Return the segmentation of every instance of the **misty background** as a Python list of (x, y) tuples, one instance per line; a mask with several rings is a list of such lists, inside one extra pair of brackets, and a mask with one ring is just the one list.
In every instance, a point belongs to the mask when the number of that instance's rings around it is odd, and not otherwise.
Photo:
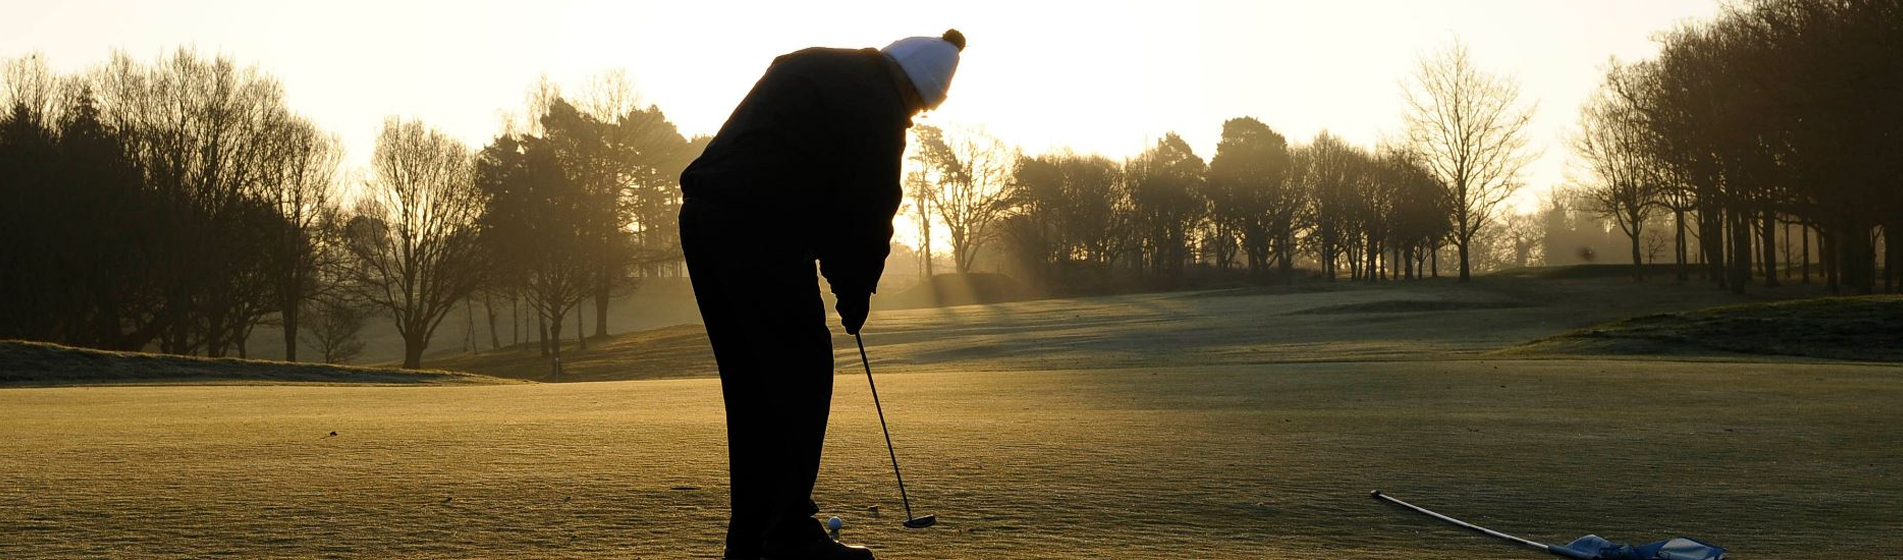
[[(1265, 284), (1412, 280), (1542, 265), (1626, 263), (1634, 280), (1703, 281), (1728, 290), (1816, 280), (1842, 292), (1894, 291), (1895, 153), (1897, 65), (1882, 4), (1761, 1), (1734, 6), (1649, 4), (1626, 13), (1544, 4), (1367, 4), (1351, 18), (1318, 7), (1213, 4), (1040, 7), (1040, 17), (986, 17), (987, 5), (932, 17), (970, 17), (974, 44), (949, 105), (913, 128), (905, 176), (908, 199), (878, 305), (888, 307)], [(531, 15), (427, 6), (306, 13), (236, 4), (157, 8), (140, 27), (50, 34), (85, 6), (23, 6), (7, 36), (0, 146), (8, 320), (0, 336), (121, 350), (423, 365), (425, 356), (509, 347), (551, 357), (609, 334), (694, 321), (675, 238), (678, 174), (767, 59), (784, 50), (836, 40), (875, 46), (920, 14), (865, 8), (841, 18), (798, 12), (769, 28), (639, 33), (644, 27), (714, 19), (678, 5), (557, 6)], [(1064, 21), (1037, 33), (983, 30)], [(1622, 33), (1593, 28), (1646, 22)]]

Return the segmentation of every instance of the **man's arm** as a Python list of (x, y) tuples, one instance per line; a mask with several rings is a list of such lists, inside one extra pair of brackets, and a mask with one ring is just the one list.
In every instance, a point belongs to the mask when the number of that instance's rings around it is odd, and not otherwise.
[(830, 205), (830, 227), (820, 243), (819, 256), (821, 272), (829, 282), (835, 295), (843, 297), (863, 297), (875, 292), (888, 254), (893, 232), (892, 221), (902, 200), (900, 177), (906, 130), (902, 122), (885, 123), (862, 132), (859, 138), (845, 139), (840, 155), (850, 170), (835, 187)]
[(870, 295), (876, 291), (893, 234), (892, 220), (902, 201), (900, 174), (910, 111), (895, 86), (889, 57), (868, 48), (857, 53), (859, 66), (850, 66), (833, 79), (819, 81), (826, 90), (818, 96), (827, 110), (823, 111), (831, 157), (818, 167), (831, 172), (828, 197), (822, 214), (825, 220), (816, 248), (822, 271), (838, 300), (837, 308), (848, 332), (855, 334), (866, 318)]

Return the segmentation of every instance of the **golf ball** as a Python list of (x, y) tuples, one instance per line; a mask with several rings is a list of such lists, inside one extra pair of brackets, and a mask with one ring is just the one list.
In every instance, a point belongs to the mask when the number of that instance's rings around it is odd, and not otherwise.
[(838, 516), (831, 516), (827, 522), (827, 527), (831, 530), (838, 531), (843, 525), (843, 521)]

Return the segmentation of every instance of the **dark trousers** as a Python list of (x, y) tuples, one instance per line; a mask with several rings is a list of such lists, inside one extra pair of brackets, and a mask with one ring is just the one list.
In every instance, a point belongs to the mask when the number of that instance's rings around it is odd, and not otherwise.
[(680, 216), (682, 246), (698, 305), (717, 361), (726, 413), (729, 459), (731, 515), (726, 540), (727, 558), (758, 557), (763, 544), (811, 539), (817, 524), (811, 517), (819, 511), (810, 497), (818, 472), (830, 405), (833, 377), (831, 342), (824, 303), (819, 292), (813, 253), (797, 244), (798, 231), (765, 223), (709, 201), (688, 200)]

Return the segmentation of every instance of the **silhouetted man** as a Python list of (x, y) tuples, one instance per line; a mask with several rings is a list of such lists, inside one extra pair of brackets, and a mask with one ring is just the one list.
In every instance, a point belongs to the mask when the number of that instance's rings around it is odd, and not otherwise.
[(869, 551), (832, 542), (813, 515), (819, 510), (810, 497), (818, 472), (830, 405), (833, 375), (831, 339), (813, 263), (830, 283), (842, 323), (850, 335), (862, 328), (889, 249), (893, 217), (901, 201), (900, 167), (910, 117), (943, 101), (964, 45), (964, 37), (953, 29), (940, 38), (914, 37), (895, 42), (883, 50), (811, 48), (777, 57), (701, 155), (683, 174), (682, 245), (699, 307), (717, 360), (727, 417), (731, 513), (724, 556), (729, 559), (872, 559)]

